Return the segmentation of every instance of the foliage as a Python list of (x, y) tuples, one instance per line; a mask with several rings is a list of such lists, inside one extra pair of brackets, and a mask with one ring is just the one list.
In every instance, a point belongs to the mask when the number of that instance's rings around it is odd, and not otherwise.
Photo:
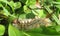
[[(60, 16), (60, 0), (18, 0), (20, 1), (16, 0), (0, 0), (0, 25), (1, 23), (0, 28), (0, 35), (6, 36), (10, 35), (8, 36), (42, 36), (55, 35), (53, 36), (57, 35), (60, 35), (60, 19), (59, 21), (60, 17), (59, 14)], [(41, 26), (41, 27), (29, 30), (19, 30), (18, 28), (14, 27), (12, 22), (13, 22), (14, 19), (18, 18), (18, 20), (23, 19), (34, 19), (36, 15), (37, 16), (40, 18), (49, 18), (51, 21), (52, 26), (44, 27), (46, 26)]]
[(0, 25), (0, 36), (4, 34), (5, 30), (5, 27), (2, 25)]

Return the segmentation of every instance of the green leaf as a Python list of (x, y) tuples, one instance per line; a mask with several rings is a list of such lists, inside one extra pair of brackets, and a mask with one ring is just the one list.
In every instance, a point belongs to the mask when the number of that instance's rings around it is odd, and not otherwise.
[(60, 9), (60, 5), (55, 5), (56, 7)]
[(36, 28), (32, 29), (25, 32), (29, 32), (33, 33), (33, 32), (37, 33), (41, 33), (42, 32), (42, 28)]
[(41, 10), (39, 9), (37, 10), (32, 10), (32, 12), (36, 15), (40, 17), (42, 17), (44, 14), (42, 8)]
[(60, 0), (55, 0), (58, 2), (60, 2)]
[(0, 35), (4, 35), (5, 29), (6, 28), (2, 25), (0, 25)]
[(20, 8), (21, 7), (21, 3), (19, 2), (14, 3), (13, 1), (10, 1), (8, 4), (12, 9), (13, 12), (16, 12), (13, 10)]
[(21, 14), (20, 16), (19, 14), (19, 19), (25, 19), (26, 18), (26, 14)]
[(17, 9), (21, 7), (21, 3), (20, 2), (16, 2), (15, 5), (15, 9)]
[(8, 21), (9, 23), (13, 21), (13, 20), (17, 18), (14, 14), (8, 17)]
[(53, 1), (53, 4), (57, 4), (60, 5), (60, 2), (57, 2)]
[(60, 25), (60, 21), (53, 13), (52, 17), (58, 24), (59, 25)]
[(32, 12), (27, 14), (26, 13), (26, 18), (29, 18), (27, 19), (31, 18), (29, 19), (34, 18), (35, 18), (35, 16)]
[(34, 15), (38, 15), (38, 12), (37, 12), (33, 10), (32, 11)]
[(22, 8), (24, 8), (24, 12), (27, 13), (31, 13), (31, 11), (26, 5)]
[(52, 10), (48, 7), (50, 6), (44, 6), (45, 9), (50, 13), (52, 13)]
[[(60, 21), (54, 13), (52, 16), (52, 17), (58, 24), (59, 25), (60, 25)], [(45, 8), (48, 12), (49, 13), (50, 13), (51, 15), (52, 11), (48, 6), (45, 6)]]
[(1, 8), (3, 8), (3, 12), (5, 16), (7, 16), (11, 15), (8, 10), (4, 7)]
[(55, 29), (54, 26), (49, 26), (51, 27), (43, 27), (43, 29), (42, 33), (48, 35), (58, 35), (58, 34)]
[(55, 27), (56, 31), (59, 32), (60, 32), (60, 25), (56, 26)]
[(35, 11), (39, 12), (38, 13), (38, 16), (41, 17), (44, 15), (42, 8), (40, 11), (40, 9)]
[(0, 7), (2, 7), (2, 4), (0, 4)]
[(20, 2), (25, 3), (26, 3), (27, 0), (19, 0)]
[(27, 0), (26, 5), (28, 6), (35, 5), (36, 4), (36, 0)]
[(14, 2), (12, 1), (11, 0), (8, 4), (12, 9), (13, 13), (14, 12), (15, 6)]
[(0, 2), (2, 2), (6, 4), (8, 4), (8, 1), (6, 0), (0, 0)]
[(23, 36), (23, 32), (18, 30), (18, 29), (14, 27), (10, 24), (9, 25), (8, 32), (9, 36)]
[(8, 0), (0, 0), (0, 1), (5, 2)]

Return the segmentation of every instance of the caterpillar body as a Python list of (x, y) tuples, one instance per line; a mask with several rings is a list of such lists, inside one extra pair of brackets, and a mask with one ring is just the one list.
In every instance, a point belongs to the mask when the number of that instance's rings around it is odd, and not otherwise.
[(13, 22), (13, 26), (17, 27), (19, 29), (29, 29), (38, 28), (42, 25), (46, 26), (50, 26), (51, 22), (50, 22), (45, 19), (37, 18), (38, 19), (35, 18), (33, 19), (25, 19), (21, 20), (15, 19)]

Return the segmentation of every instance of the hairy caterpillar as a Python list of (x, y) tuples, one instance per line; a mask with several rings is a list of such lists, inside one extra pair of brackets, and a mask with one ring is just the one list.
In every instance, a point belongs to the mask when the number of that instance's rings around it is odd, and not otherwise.
[(13, 25), (19, 29), (28, 29), (39, 28), (41, 26), (39, 25), (50, 26), (48, 25), (52, 22), (48, 22), (46, 19), (36, 18), (38, 19), (35, 18), (33, 19), (26, 19), (20, 20), (16, 19), (13, 21)]

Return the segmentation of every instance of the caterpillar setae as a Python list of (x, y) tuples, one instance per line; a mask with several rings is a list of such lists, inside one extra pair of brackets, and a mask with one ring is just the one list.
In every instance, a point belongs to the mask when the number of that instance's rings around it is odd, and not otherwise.
[(42, 25), (47, 26), (45, 27), (50, 26), (51, 22), (47, 20), (49, 19), (45, 19), (37, 18), (38, 19), (35, 18), (33, 19), (27, 19), (19, 20), (17, 19), (13, 20), (13, 26), (17, 27), (19, 29), (29, 29), (38, 28)]

